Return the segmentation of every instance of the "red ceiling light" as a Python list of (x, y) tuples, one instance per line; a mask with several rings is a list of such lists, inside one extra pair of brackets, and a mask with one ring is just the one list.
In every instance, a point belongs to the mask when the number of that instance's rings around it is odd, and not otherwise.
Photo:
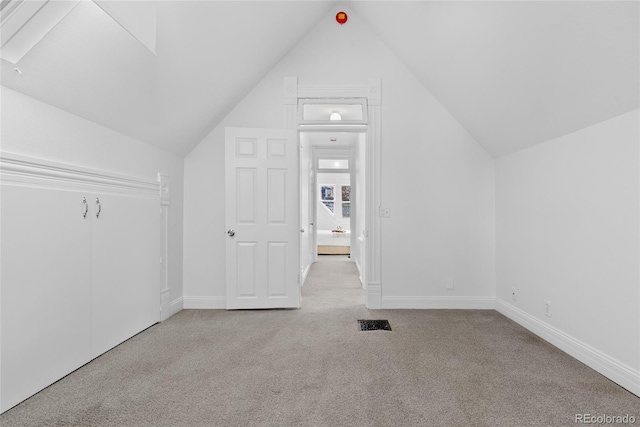
[(348, 18), (347, 14), (345, 12), (341, 11), (337, 13), (336, 17), (336, 21), (341, 25), (345, 24), (347, 22)]

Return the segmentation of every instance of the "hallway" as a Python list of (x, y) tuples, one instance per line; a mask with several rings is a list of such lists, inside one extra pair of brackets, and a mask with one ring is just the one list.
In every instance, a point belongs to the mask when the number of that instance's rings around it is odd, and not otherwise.
[(356, 265), (345, 255), (319, 255), (317, 262), (313, 264), (302, 290), (302, 310), (316, 310), (344, 308), (359, 306), (364, 307), (365, 299), (364, 291), (360, 282)]

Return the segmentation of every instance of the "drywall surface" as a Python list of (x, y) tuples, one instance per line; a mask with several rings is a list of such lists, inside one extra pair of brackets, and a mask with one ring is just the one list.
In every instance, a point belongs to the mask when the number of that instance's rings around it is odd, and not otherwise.
[[(548, 142), (496, 160), (497, 264), (497, 298), (555, 329), (619, 362), (637, 370), (640, 366), (639, 211), (639, 132), (640, 114), (637, 110)], [(551, 302), (551, 318), (544, 314), (544, 300)], [(512, 288), (516, 289), (516, 301), (512, 297)]]
[(170, 176), (171, 194), (169, 213), (169, 265), (168, 270), (171, 301), (178, 301), (182, 296), (182, 271), (183, 177), (183, 159), (170, 153), (121, 134), (97, 124), (66, 112), (2, 86), (1, 91), (2, 122), (0, 150), (7, 152), (109, 172), (152, 180), (156, 180), (158, 173)]
[[(189, 298), (198, 299), (200, 307), (223, 308), (225, 291), (225, 251), (224, 186), (224, 126), (282, 128), (285, 121), (283, 78), (296, 75), (300, 84), (364, 84), (368, 78), (379, 77), (382, 82), (382, 171), (381, 195), (383, 203), (390, 208), (391, 216), (382, 221), (382, 293), (410, 303), (418, 296), (493, 296), (495, 291), (494, 166), (491, 158), (353, 12), (347, 24), (340, 26), (334, 20), (337, 9), (329, 13), (234, 109), (185, 159), (185, 305)], [(445, 290), (446, 278), (455, 278), (455, 289)]]

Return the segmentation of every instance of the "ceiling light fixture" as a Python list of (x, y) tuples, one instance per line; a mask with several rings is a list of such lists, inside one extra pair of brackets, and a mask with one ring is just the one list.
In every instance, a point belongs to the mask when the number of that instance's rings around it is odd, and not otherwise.
[(340, 114), (336, 111), (335, 111), (331, 113), (330, 118), (331, 121), (340, 121), (342, 118)]

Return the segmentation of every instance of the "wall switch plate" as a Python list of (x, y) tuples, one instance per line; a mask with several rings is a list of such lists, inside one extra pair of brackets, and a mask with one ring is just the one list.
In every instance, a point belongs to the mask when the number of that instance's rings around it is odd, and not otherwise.
[(447, 278), (446, 281), (446, 289), (450, 290), (454, 289), (454, 279), (452, 278)]
[(380, 206), (379, 210), (379, 214), (381, 218), (390, 218), (390, 209), (386, 207)]
[(517, 301), (517, 294), (516, 289), (517, 288), (513, 287), (512, 288), (511, 294), (512, 300)]
[(546, 300), (544, 300), (544, 314), (549, 317), (552, 317), (552, 305), (550, 301)]

